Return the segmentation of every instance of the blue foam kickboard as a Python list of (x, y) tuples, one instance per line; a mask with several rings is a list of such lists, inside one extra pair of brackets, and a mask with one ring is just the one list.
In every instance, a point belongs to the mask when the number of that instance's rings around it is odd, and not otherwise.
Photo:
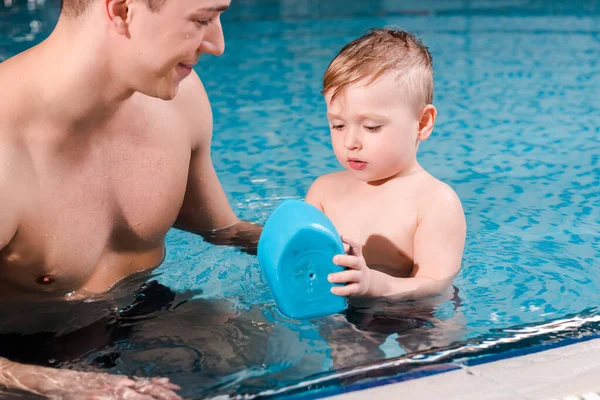
[(291, 318), (302, 319), (316, 318), (336, 313), (347, 308), (346, 298), (332, 294), (330, 290), (334, 285), (327, 280), (329, 274), (342, 271), (345, 269), (334, 264), (332, 258), (337, 254), (344, 254), (344, 248), (339, 234), (330, 219), (314, 206), (299, 200), (286, 200), (279, 205), (267, 220), (260, 238), (258, 248), (258, 257), (261, 269), (272, 292), (278, 307), (282, 313)]

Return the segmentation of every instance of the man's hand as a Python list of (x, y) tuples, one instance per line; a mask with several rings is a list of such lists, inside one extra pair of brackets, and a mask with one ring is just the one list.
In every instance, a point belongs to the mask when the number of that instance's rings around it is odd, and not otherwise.
[(238, 222), (225, 228), (208, 231), (197, 231), (207, 242), (217, 245), (231, 245), (240, 247), (241, 250), (249, 254), (255, 255), (262, 230), (262, 226), (250, 222), (239, 220)]
[(342, 241), (349, 246), (348, 255), (334, 255), (333, 262), (337, 265), (348, 268), (347, 270), (329, 275), (328, 280), (333, 283), (346, 283), (346, 286), (336, 286), (331, 289), (331, 293), (341, 296), (363, 296), (367, 294), (371, 286), (373, 272), (366, 264), (362, 251), (362, 245), (356, 240), (347, 236), (342, 236)]
[(45, 396), (51, 399), (71, 400), (82, 399), (123, 399), (146, 400), (178, 400), (182, 399), (174, 391), (181, 387), (169, 382), (168, 378), (141, 378), (135, 377), (131, 379), (125, 376), (102, 373), (83, 372), (26, 365), (15, 363), (0, 359), (0, 385), (13, 389), (18, 389)]

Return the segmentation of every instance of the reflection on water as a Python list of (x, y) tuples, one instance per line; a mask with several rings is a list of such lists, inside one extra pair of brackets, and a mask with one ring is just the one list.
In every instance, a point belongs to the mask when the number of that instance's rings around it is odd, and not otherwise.
[[(600, 319), (597, 310), (591, 309), (581, 314), (539, 325), (517, 327), (490, 332), (486, 337), (465, 341), (465, 319), (461, 312), (460, 291), (454, 290), (449, 299), (397, 303), (386, 301), (353, 304), (345, 313), (304, 322), (288, 319), (269, 306), (240, 310), (227, 300), (197, 298), (198, 293), (176, 293), (153, 279), (144, 283), (133, 292), (133, 281), (139, 282), (140, 275), (134, 280), (122, 283), (111, 296), (91, 302), (72, 302), (69, 315), (87, 318), (91, 313), (100, 319), (88, 325), (56, 335), (50, 332), (22, 334), (4, 333), (0, 337), (0, 354), (22, 362), (87, 371), (100, 371), (139, 376), (166, 376), (183, 387), (181, 395), (192, 398), (244, 395), (250, 398), (289, 395), (307, 390), (326, 393), (341, 385), (350, 385), (368, 378), (375, 379), (435, 365), (437, 370), (452, 368), (448, 363), (513, 349), (557, 341), (567, 337), (597, 335)], [(11, 324), (30, 321), (32, 316), (44, 318), (65, 310), (38, 304), (28, 304), (28, 314), (4, 312)], [(116, 310), (115, 305), (129, 297), (134, 300), (129, 304)], [(9, 325), (5, 322), (0, 327), (6, 332)]]
[(267, 390), (254, 395), (244, 396), (243, 399), (268, 398), (294, 398), (305, 399), (306, 390), (310, 390), (311, 397), (322, 397), (339, 393), (342, 386), (347, 391), (364, 389), (366, 381), (370, 385), (394, 382), (405, 377), (419, 377), (460, 368), (457, 364), (474, 365), (488, 361), (494, 361), (499, 353), (506, 357), (513, 357), (550, 348), (558, 343), (562, 344), (566, 341), (596, 339), (600, 332), (600, 311), (596, 308), (590, 308), (579, 313), (538, 325), (527, 325), (494, 331), (488, 337), (475, 339), (465, 342), (460, 342), (444, 347), (436, 347), (423, 351), (340, 370), (333, 373), (321, 374), (310, 377), (295, 385)]
[[(256, 393), (297, 384), (326, 370), (337, 370), (436, 347), (445, 347), (460, 339), (464, 324), (456, 311), (449, 319), (439, 319), (431, 307), (419, 307), (417, 303), (353, 306), (343, 315), (335, 315), (305, 323), (287, 319), (269, 307), (253, 306), (246, 310), (237, 310), (229, 300), (197, 298), (198, 293), (176, 293), (153, 279), (134, 289), (144, 275), (140, 275), (117, 285), (109, 296), (89, 301), (77, 301), (52, 304), (26, 304), (27, 314), (20, 308), (2, 311), (7, 318), (0, 327), (4, 333), (0, 337), (0, 355), (19, 362), (89, 371), (101, 371), (140, 376), (166, 376), (183, 387), (182, 394), (196, 398), (220, 394)], [(43, 332), (31, 333), (31, 320), (52, 321), (63, 322), (58, 333), (47, 326)], [(17, 326), (25, 327), (29, 332), (17, 332)], [(456, 306), (459, 300), (456, 296), (451, 302)]]

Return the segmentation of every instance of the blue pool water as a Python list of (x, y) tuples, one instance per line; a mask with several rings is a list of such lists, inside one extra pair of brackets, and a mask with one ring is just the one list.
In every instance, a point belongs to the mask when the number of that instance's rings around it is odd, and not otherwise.
[[(196, 68), (212, 101), (215, 124), (213, 160), (232, 205), (241, 217), (263, 223), (282, 199), (303, 198), (311, 182), (319, 175), (339, 169), (329, 143), (324, 101), (319, 93), (322, 75), (329, 61), (343, 45), (370, 27), (397, 26), (416, 32), (430, 48), (434, 61), (438, 120), (432, 137), (420, 147), (419, 160), (426, 169), (452, 186), (462, 199), (467, 218), (468, 236), (462, 271), (455, 281), (459, 299), (442, 303), (431, 313), (414, 304), (383, 306), (378, 318), (369, 318), (372, 309), (310, 321), (289, 320), (278, 312), (254, 258), (235, 249), (211, 246), (194, 236), (173, 230), (168, 237), (168, 259), (159, 269), (159, 281), (191, 299), (187, 303), (136, 323), (136, 330), (126, 338), (63, 363), (62, 367), (130, 374), (168, 376), (183, 387), (182, 395), (197, 398), (231, 395), (284, 395), (307, 392), (314, 396), (329, 388), (345, 384), (358, 366), (373, 368), (384, 360), (392, 360), (396, 368), (387, 374), (409, 373), (426, 364), (433, 365), (527, 346), (534, 342), (521, 332), (544, 333), (536, 343), (594, 334), (596, 325), (568, 328), (576, 321), (595, 321), (600, 300), (600, 144), (600, 3), (589, 1), (482, 0), (462, 1), (233, 0), (232, 7), (223, 17), (227, 48), (222, 58), (204, 57)], [(0, 62), (43, 39), (51, 30), (58, 15), (58, 2), (7, 0), (0, 7)], [(565, 318), (571, 322), (546, 325)]]

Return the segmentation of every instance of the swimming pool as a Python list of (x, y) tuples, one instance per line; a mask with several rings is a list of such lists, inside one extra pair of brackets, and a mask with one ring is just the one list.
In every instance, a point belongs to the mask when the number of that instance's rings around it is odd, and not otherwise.
[[(430, 48), (434, 61), (436, 91), (434, 101), (440, 112), (433, 136), (420, 147), (419, 160), (430, 172), (453, 186), (463, 201), (468, 223), (468, 236), (462, 271), (455, 281), (459, 296), (430, 312), (414, 304), (388, 306), (373, 319), (370, 309), (307, 322), (291, 320), (279, 314), (260, 274), (256, 258), (233, 249), (212, 247), (198, 238), (173, 230), (168, 237), (168, 258), (159, 269), (159, 281), (178, 292), (189, 292), (187, 303), (133, 322), (134, 331), (123, 339), (60, 365), (71, 368), (130, 374), (168, 376), (183, 387), (182, 395), (194, 398), (237, 395), (249, 397), (323, 395), (368, 379), (397, 379), (449, 369), (453, 360), (475, 361), (485, 356), (596, 334), (600, 283), (600, 115), (596, 101), (600, 92), (600, 5), (594, 2), (489, 1), (372, 1), (368, 2), (291, 0), (233, 1), (231, 10), (223, 16), (227, 50), (221, 58), (204, 57), (196, 68), (212, 101), (215, 123), (213, 160), (229, 198), (241, 218), (263, 222), (282, 199), (303, 197), (314, 177), (339, 168), (330, 148), (320, 83), (325, 67), (341, 46), (371, 27), (394, 25), (417, 32)], [(58, 2), (7, 0), (0, 7), (0, 61), (42, 40), (52, 28), (58, 14)]]

